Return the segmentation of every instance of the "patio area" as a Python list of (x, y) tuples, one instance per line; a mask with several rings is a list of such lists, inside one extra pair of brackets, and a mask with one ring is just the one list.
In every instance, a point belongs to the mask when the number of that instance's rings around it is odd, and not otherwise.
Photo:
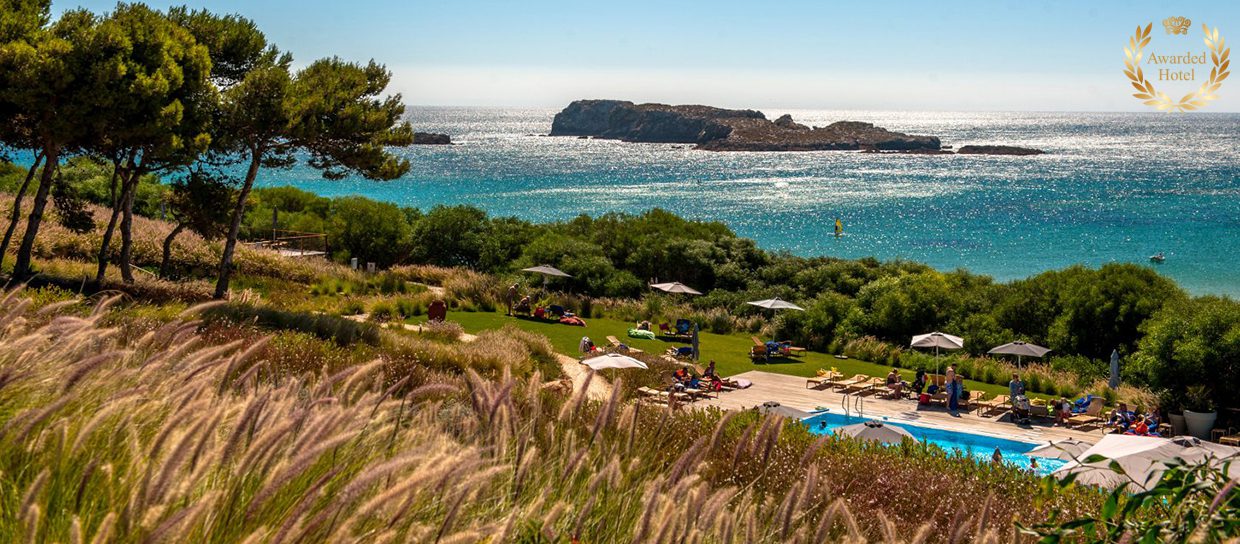
[[(954, 417), (944, 408), (938, 406), (922, 407), (913, 400), (891, 400), (878, 398), (872, 393), (866, 393), (861, 398), (862, 415), (869, 418), (886, 419), (894, 423), (904, 423), (1037, 443), (1068, 438), (1074, 438), (1094, 443), (1102, 438), (1102, 431), (1096, 427), (1079, 430), (1053, 426), (1036, 420), (1033, 425), (1019, 426), (1009, 421), (1005, 414), (982, 418), (976, 411), (961, 411), (959, 417)], [(696, 407), (714, 406), (726, 410), (740, 410), (753, 408), (774, 400), (784, 406), (804, 411), (826, 408), (833, 412), (842, 413), (845, 409), (845, 395), (835, 390), (806, 388), (806, 378), (760, 371), (749, 371), (732, 377), (750, 380), (753, 385), (746, 389), (724, 392), (717, 398), (699, 400), (689, 406)], [(855, 414), (856, 394), (847, 397), (848, 410)]]

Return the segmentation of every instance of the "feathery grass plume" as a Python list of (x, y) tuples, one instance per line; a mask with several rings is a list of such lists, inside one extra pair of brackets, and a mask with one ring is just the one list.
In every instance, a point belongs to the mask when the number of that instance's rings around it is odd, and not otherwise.
[(558, 419), (563, 420), (567, 418), (576, 416), (582, 404), (588, 397), (589, 387), (596, 374), (592, 369), (586, 373), (584, 378), (579, 386), (575, 387), (572, 395), (567, 403), (563, 406)]
[(191, 453), (198, 442), (198, 435), (202, 433), (206, 422), (205, 419), (199, 419), (196, 425), (186, 432), (177, 445), (167, 457), (159, 471), (159, 475), (150, 491), (150, 495), (142, 501), (146, 504), (153, 504), (162, 502), (166, 495), (170, 484), (177, 471), (181, 469), (187, 458)]
[[(41, 316), (55, 315), (79, 305), (82, 299), (76, 298), (71, 299), (54, 302), (45, 305), (37, 310), (34, 314)], [(4, 300), (0, 300), (0, 305), (7, 304), (8, 299)]]
[(283, 543), (285, 538), (293, 528), (297, 526), (318, 496), (319, 491), (329, 482), (345, 469), (343, 467), (335, 467), (323, 475), (303, 493), (301, 500), (296, 503), (292, 509), (285, 517), (285, 521), (271, 540), (275, 544)]
[(231, 357), (229, 363), (220, 379), (220, 384), (216, 394), (222, 394), (225, 389), (230, 383), (230, 377), (234, 376), (238, 369), (258, 353), (265, 349), (272, 336), (264, 336), (253, 342), (241, 352), (236, 354)]
[(90, 314), (93, 317), (101, 316), (112, 306), (121, 300), (126, 295), (120, 294), (110, 296), (103, 296), (93, 308)]
[(243, 437), (252, 432), (254, 422), (270, 398), (271, 393), (267, 392), (260, 396), (251, 398), (246, 407), (240, 419), (236, 424), (232, 433), (226, 443), (221, 453), (221, 462), (226, 463), (231, 459), (234, 453)]
[(19, 513), (20, 518), (26, 518), (30, 513), (32, 508), (37, 508), (36, 501), (43, 488), (50, 476), (50, 471), (44, 468), (37, 476), (33, 482), (28, 486), (23, 496)]
[(96, 469), (98, 462), (96, 459), (91, 459), (83, 470), (81, 475), (75, 495), (73, 504), (75, 509), (80, 509), (84, 498), (86, 489)]
[(124, 355), (123, 351), (109, 351), (111, 352), (102, 353), (79, 362), (75, 364), (74, 371), (65, 378), (60, 391), (61, 395), (69, 393), (77, 383), (92, 371), (115, 359)]
[(29, 410), (21, 414), (13, 419), (0, 430), (0, 437), (7, 436), (10, 424), (18, 423), (22, 423), (21, 427), (13, 439), (16, 444), (25, 441), (32, 431), (41, 423), (69, 403), (72, 398), (68, 396), (63, 396), (50, 404), (40, 409)]
[(988, 493), (976, 518), (975, 539), (980, 540), (989, 523), (994, 497), (993, 493)]
[(39, 540), (41, 511), (38, 505), (31, 505), (28, 509), (24, 510), (22, 517), (25, 522), (25, 532), (28, 544), (36, 544)]
[(104, 544), (111, 541), (114, 527), (117, 517), (116, 513), (109, 511), (100, 523), (90, 544)]

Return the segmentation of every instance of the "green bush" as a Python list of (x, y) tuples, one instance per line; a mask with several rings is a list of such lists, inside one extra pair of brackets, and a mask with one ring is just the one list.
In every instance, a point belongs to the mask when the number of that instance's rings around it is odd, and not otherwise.
[(258, 307), (247, 304), (229, 304), (208, 309), (203, 313), (204, 321), (220, 320), (243, 324), (251, 323), (261, 327), (277, 330), (287, 330), (308, 333), (323, 339), (331, 340), (342, 346), (348, 346), (359, 342), (375, 346), (379, 345), (381, 338), (380, 332), (375, 326), (325, 314), (311, 314), (283, 311), (266, 306)]
[(372, 305), (369, 314), (370, 321), (384, 322), (392, 320), (397, 314), (397, 313), (392, 304), (385, 302), (379, 302)]

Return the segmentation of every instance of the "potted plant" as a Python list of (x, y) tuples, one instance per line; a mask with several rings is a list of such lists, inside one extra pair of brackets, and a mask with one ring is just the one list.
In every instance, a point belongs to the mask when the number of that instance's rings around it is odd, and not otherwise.
[(1173, 430), (1173, 434), (1177, 436), (1188, 434), (1187, 428), (1183, 412), (1181, 397), (1176, 395), (1169, 390), (1164, 390), (1159, 396), (1159, 406), (1164, 408), (1167, 413), (1168, 421)]
[(1187, 388), (1185, 398), (1184, 418), (1189, 434), (1203, 440), (1209, 440), (1211, 431), (1214, 427), (1217, 415), (1213, 407), (1210, 392), (1205, 385), (1194, 385)]

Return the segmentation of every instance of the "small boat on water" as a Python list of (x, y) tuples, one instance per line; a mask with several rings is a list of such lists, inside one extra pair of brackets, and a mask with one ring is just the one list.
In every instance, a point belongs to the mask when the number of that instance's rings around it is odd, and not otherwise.
[(1149, 259), (1152, 263), (1160, 264), (1164, 262), (1166, 258), (1163, 252), (1159, 252), (1154, 255), (1150, 256)]

